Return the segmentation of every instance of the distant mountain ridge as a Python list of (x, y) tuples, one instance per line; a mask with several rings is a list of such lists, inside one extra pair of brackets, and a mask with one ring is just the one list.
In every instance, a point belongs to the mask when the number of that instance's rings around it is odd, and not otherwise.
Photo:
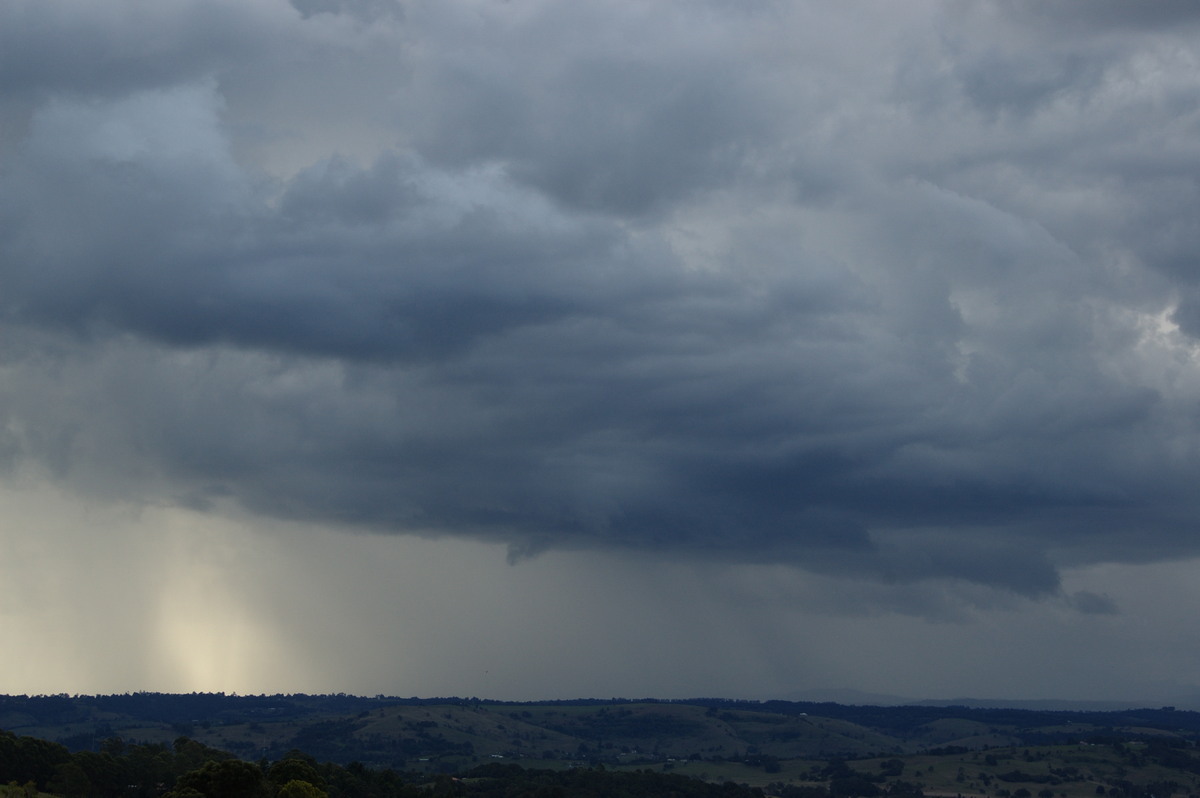
[(802, 702), (825, 703), (829, 702), (853, 706), (855, 705), (892, 706), (919, 703), (913, 699), (887, 694), (868, 692), (846, 688), (815, 688), (804, 690), (794, 691), (781, 697), (784, 700)]
[(963, 697), (943, 699), (918, 699), (894, 695), (839, 688), (824, 688), (795, 691), (782, 696), (785, 700), (804, 702), (829, 702), (853, 706), (919, 706), (1024, 709), (1036, 711), (1122, 711), (1142, 708), (1170, 706), (1186, 710), (1200, 710), (1200, 692), (1188, 692), (1181, 690), (1175, 695), (1163, 696), (1155, 700), (1132, 701), (1123, 700), (1037, 699), (1010, 699)]
[(922, 706), (945, 707), (957, 706), (985, 709), (1022, 709), (1032, 711), (1070, 712), (1118, 712), (1148, 707), (1146, 703), (1113, 701), (1097, 701), (1050, 699), (1013, 700), (996, 699), (955, 698), (942, 700), (925, 699), (912, 704)]

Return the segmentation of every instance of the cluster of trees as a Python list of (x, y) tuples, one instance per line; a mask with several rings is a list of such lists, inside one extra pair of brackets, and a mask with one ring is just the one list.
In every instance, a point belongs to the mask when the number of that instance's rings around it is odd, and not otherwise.
[(106, 740), (99, 751), (71, 752), (60, 744), (0, 731), (0, 779), (30, 798), (44, 791), (68, 798), (406, 798), (448, 796), (467, 798), (586, 798), (670, 796), (674, 798), (762, 798), (762, 791), (730, 783), (718, 785), (675, 774), (648, 771), (620, 772), (603, 769), (535, 770), (512, 764), (488, 763), (457, 776), (441, 775), (430, 783), (425, 776), (369, 769), (360, 764), (319, 763), (305, 752), (293, 751), (276, 762), (248, 762), (185, 737), (178, 738), (172, 747), (160, 744), (128, 744), (117, 738)]
[(117, 737), (104, 742), (99, 751), (72, 752), (60, 744), (0, 731), (0, 782), (25, 788), (26, 794), (33, 795), (40, 791), (71, 798), (284, 798), (405, 798), (418, 793), (394, 770), (374, 771), (353, 763), (345, 767), (331, 763), (319, 764), (308, 755), (295, 750), (274, 763), (250, 763), (185, 737), (178, 738), (172, 747), (160, 744), (127, 744)]
[(600, 768), (578, 768), (561, 770), (525, 769), (515, 764), (486, 764), (468, 771), (458, 778), (440, 776), (433, 786), (433, 793), (467, 798), (633, 798), (669, 796), (673, 798), (764, 798), (761, 790), (731, 783), (715, 784), (680, 775), (647, 770), (631, 771), (617, 771)]
[(905, 769), (905, 764), (901, 759), (893, 758), (882, 761), (877, 772), (855, 770), (844, 758), (834, 757), (822, 766), (811, 767), (808, 778), (813, 782), (825, 782), (824, 784), (812, 783), (799, 785), (773, 782), (768, 785), (768, 794), (782, 798), (925, 798), (921, 784), (899, 779)]
[(768, 785), (768, 793), (777, 798), (865, 798), (869, 796), (886, 796), (890, 798), (924, 798), (924, 794), (919, 785), (899, 780), (892, 783), (886, 788), (876, 786), (870, 782), (860, 780), (854, 781), (842, 779), (831, 781), (829, 786), (807, 784), (801, 785), (773, 782)]

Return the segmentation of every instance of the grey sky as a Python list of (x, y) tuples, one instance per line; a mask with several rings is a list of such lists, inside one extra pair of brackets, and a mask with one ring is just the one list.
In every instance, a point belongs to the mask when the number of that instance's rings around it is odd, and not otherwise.
[[(318, 655), (289, 677), (303, 689), (489, 694), (477, 674), (497, 672), (496, 694), (589, 693), (588, 684), (524, 677), (520, 655), (437, 684), (448, 660), (474, 662), (460, 646), (497, 624), (534, 653), (570, 625), (569, 606), (611, 637), (609, 679), (593, 692), (758, 695), (831, 683), (896, 627), (915, 649), (977, 648), (988, 623), (1012, 651), (1122, 649), (1138, 627), (1147, 568), (1184, 591), (1180, 569), (1200, 555), (1200, 307), (1196, 13), (1190, 4), (881, 3), (359, 2), (30, 2), (0, 7), (0, 444), (10, 499), (4, 527), (31, 587), (4, 595), (0, 610), (36, 642), (35, 608), (48, 603), (85, 626), (83, 549), (38, 540), (84, 541), (118, 573), (172, 573), (206, 596), (180, 554), (146, 525), (160, 515), (171, 540), (216, 540), (292, 564), (332, 622), (293, 629), (286, 572), (213, 561), (226, 616), (252, 618), (263, 644), (220, 654), (252, 690), (262, 661), (353, 633), (366, 662), (350, 675)], [(186, 626), (156, 576), (123, 580), (131, 650), (155, 650)], [(1030, 682), (947, 656), (953, 676), (846, 675), (866, 690), (1014, 692)], [(468, 573), (476, 602), (452, 599), (439, 579), (421, 609), (376, 585), (363, 595), (364, 570), (417, 557), (424, 573)], [(1115, 652), (1086, 678), (1029, 687), (1108, 695), (1191, 678), (1185, 671), (1154, 673)], [(161, 670), (149, 654), (61, 678), (127, 690)], [(744, 656), (715, 662), (710, 675), (684, 672), (714, 633), (737, 631)], [(793, 634), (846, 635), (840, 660), (804, 665)], [(425, 653), (410, 677), (387, 676), (402, 619)], [(616, 620), (633, 612), (660, 618), (672, 637), (640, 637)], [(218, 666), (160, 686), (223, 689)], [(528, 619), (486, 625), (481, 604)], [(1153, 626), (1169, 640), (1180, 593)], [(570, 672), (576, 645), (548, 659)]]

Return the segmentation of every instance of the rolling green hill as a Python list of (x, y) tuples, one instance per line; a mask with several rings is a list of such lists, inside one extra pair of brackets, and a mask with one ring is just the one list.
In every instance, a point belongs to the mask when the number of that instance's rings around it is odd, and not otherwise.
[[(171, 743), (183, 736), (250, 761), (277, 760), (296, 748), (321, 761), (425, 772), (456, 772), (491, 761), (552, 768), (599, 764), (619, 768), (668, 768), (694, 775), (740, 774), (737, 780), (758, 782), (777, 773), (798, 783), (828, 781), (819, 764), (837, 758), (869, 763), (854, 768), (875, 778), (871, 763), (906, 757), (905, 781), (918, 769), (925, 788), (939, 792), (1003, 796), (996, 790), (1067, 793), (1070, 798), (1122, 777), (1119, 770), (1143, 766), (1112, 748), (1114, 744), (1185, 752), (1200, 739), (1200, 713), (1153, 709), (1106, 712), (1073, 712), (925, 706), (867, 707), (792, 702), (588, 700), (519, 703), (464, 699), (408, 699), (381, 697), (280, 695), (274, 696), (179, 695), (142, 693), (118, 696), (0, 696), (0, 729), (58, 742), (75, 751), (97, 750), (106, 739), (119, 738), (128, 743)], [(1028, 765), (999, 770), (978, 758), (1013, 760), (1013, 751), (1051, 751), (1064, 760), (1054, 766), (1089, 772), (1092, 780), (1043, 773)], [(1047, 778), (1003, 786), (1002, 773), (1015, 771)]]

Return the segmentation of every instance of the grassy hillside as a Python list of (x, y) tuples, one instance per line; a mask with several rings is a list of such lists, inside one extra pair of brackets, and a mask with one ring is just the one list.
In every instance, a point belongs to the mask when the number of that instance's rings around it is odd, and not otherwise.
[[(961, 796), (967, 798), (1110, 798), (1189, 796), (1200, 794), (1200, 759), (1164, 761), (1160, 755), (1144, 744), (1114, 746), (1081, 744), (1027, 748), (1014, 747), (938, 755), (919, 754), (850, 760), (845, 763), (851, 774), (870, 779), (881, 794), (897, 794), (897, 785), (911, 785), (929, 796)], [(691, 761), (665, 763), (671, 771), (712, 781), (731, 781), (763, 787), (774, 786), (766, 792), (779, 793), (781, 786), (830, 788), (832, 782), (829, 761), (796, 759), (780, 761), (778, 771), (772, 772), (742, 763)]]
[[(764, 775), (797, 783), (829, 780), (815, 764), (837, 757), (868, 763), (907, 757), (902, 781), (918, 780), (931, 791), (1004, 797), (1000, 790), (1028, 789), (1033, 797), (1051, 788), (1053, 798), (1098, 795), (1096, 788), (1124, 778), (1119, 772), (1148, 769), (1146, 779), (1154, 782), (1157, 754), (1142, 763), (1128, 753), (1140, 745), (1152, 750), (1193, 745), (1200, 737), (1200, 714), (1166, 709), (1113, 712), (1053, 712), (955, 707), (861, 707), (783, 702), (683, 701), (577, 701), (510, 703), (463, 699), (426, 700), (343, 696), (253, 696), (136, 694), (104, 697), (0, 697), (0, 729), (59, 742), (74, 750), (96, 750), (105, 739), (119, 737), (128, 742), (171, 743), (182, 735), (251, 761), (279, 759), (295, 748), (321, 761), (427, 772), (455, 772), (494, 760), (554, 768), (603, 763), (608, 767), (673, 769), (684, 773), (758, 783)], [(1015, 772), (1038, 777), (1028, 783), (1000, 777)], [(875, 778), (874, 764), (855, 765), (854, 770)], [(1178, 759), (1170, 767), (1191, 767), (1190, 761)], [(1191, 786), (1190, 778), (1176, 776), (1173, 781)]]
[[(674, 776), (760, 788), (766, 795), (790, 798), (1199, 798), (1200, 752), (1186, 721), (1180, 726), (1096, 724), (1058, 718), (1052, 724), (1018, 726), (986, 717), (962, 717), (960, 713), (907, 726), (906, 734), (889, 734), (848, 720), (711, 703), (611, 702), (508, 704), (463, 701), (451, 703), (380, 704), (348, 714), (325, 701), (303, 712), (254, 713), (255, 721), (225, 713), (220, 722), (197, 719), (193, 726), (210, 748), (193, 738), (179, 737), (169, 746), (152, 739), (179, 731), (164, 722), (106, 714), (88, 719), (82, 709), (60, 728), (76, 730), (95, 720), (124, 737), (103, 739), (99, 753), (84, 749), (75, 753), (27, 734), (0, 733), (0, 792), (0, 798), (40, 798), (26, 782), (82, 798), (93, 793), (69, 787), (100, 778), (110, 785), (109, 798), (152, 798), (211, 759), (266, 774), (280, 761), (300, 759), (319, 767), (331, 785), (343, 784), (332, 798), (352, 798), (375, 793), (349, 790), (345, 783), (418, 786), (444, 774), (466, 774), (462, 781), (501, 778), (547, 786), (570, 770), (623, 774), (636, 781), (650, 774), (667, 785)], [(1028, 744), (1027, 740), (1069, 736), (1075, 741), (1056, 745)], [(1025, 737), (1015, 745), (995, 745), (995, 740)], [(262, 767), (234, 762), (226, 750)]]

